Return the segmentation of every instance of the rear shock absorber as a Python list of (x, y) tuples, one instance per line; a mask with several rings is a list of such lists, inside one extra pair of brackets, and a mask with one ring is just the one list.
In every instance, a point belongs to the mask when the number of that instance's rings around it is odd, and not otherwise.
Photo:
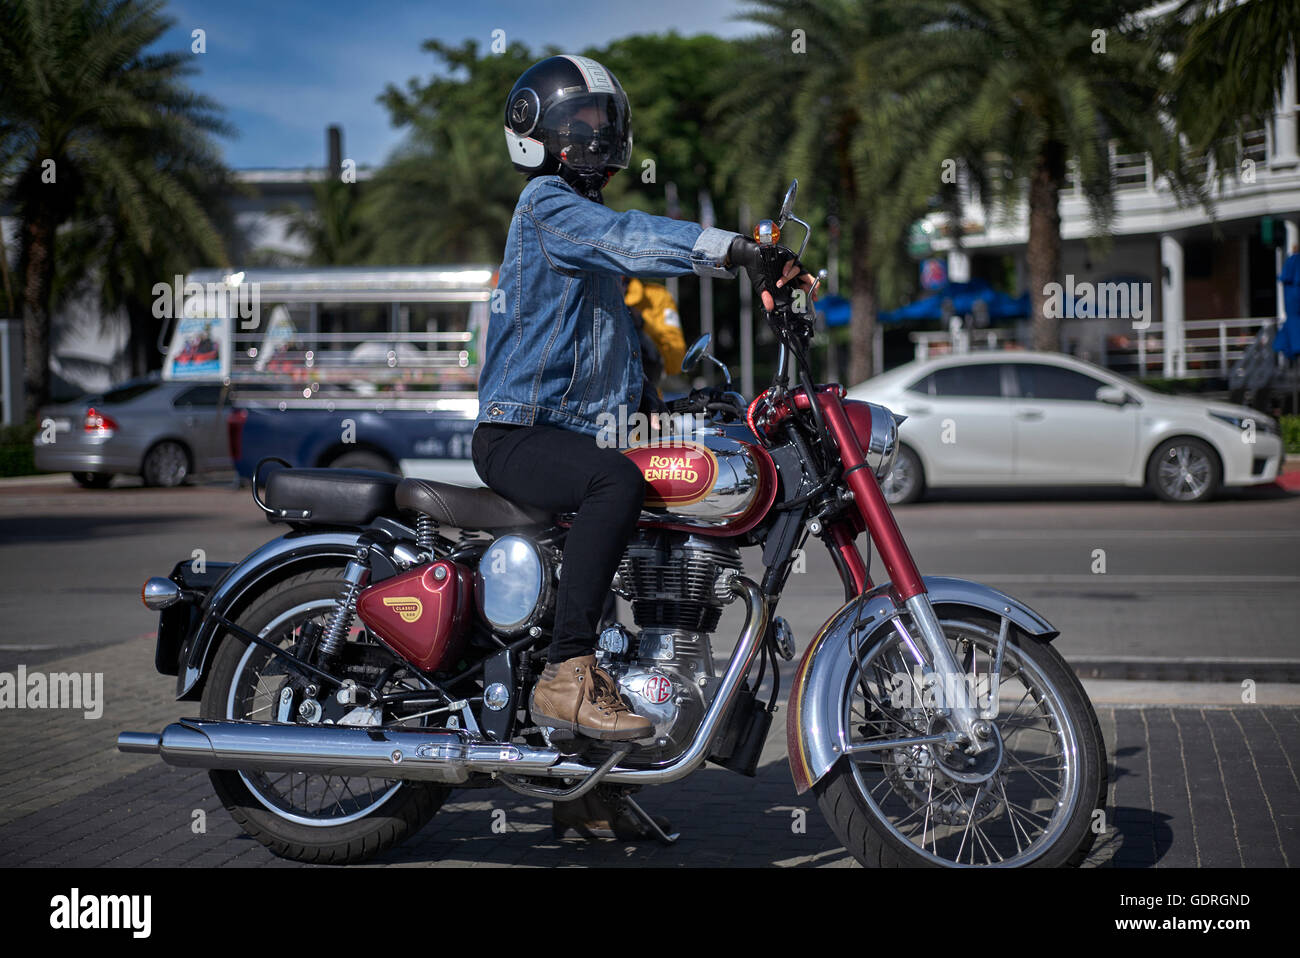
[(367, 554), (366, 550), (359, 550), (355, 558), (350, 561), (344, 571), (345, 588), (319, 642), (320, 658), (322, 665), (332, 660), (345, 642), (355, 615), (356, 603), (369, 567), (365, 561)]
[(417, 516), (416, 539), (417, 550), (426, 553), (432, 558), (434, 553), (436, 538), (438, 531), (438, 523), (430, 516), (422, 513)]

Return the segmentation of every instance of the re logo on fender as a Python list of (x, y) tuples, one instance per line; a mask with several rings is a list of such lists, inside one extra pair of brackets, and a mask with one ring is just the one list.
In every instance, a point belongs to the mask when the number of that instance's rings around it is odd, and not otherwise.
[(414, 623), (421, 617), (423, 610), (422, 602), (417, 598), (412, 596), (405, 597), (385, 597), (383, 601), (385, 605), (392, 609), (407, 623)]

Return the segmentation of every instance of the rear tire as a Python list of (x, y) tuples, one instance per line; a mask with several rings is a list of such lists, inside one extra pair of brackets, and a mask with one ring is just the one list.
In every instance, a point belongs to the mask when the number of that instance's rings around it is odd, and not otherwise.
[(1222, 469), (1217, 452), (1204, 441), (1189, 437), (1179, 437), (1163, 442), (1149, 460), (1147, 471), (1148, 488), (1160, 499), (1171, 502), (1191, 503), (1208, 501), (1216, 495), (1221, 484)]
[[(340, 804), (340, 817), (350, 819), (332, 826), (325, 817), (312, 824), (287, 818), (294, 810), (273, 811), (284, 796), (270, 791), (270, 778), (261, 783), (259, 774), (228, 770), (210, 770), (210, 778), (220, 800), (243, 830), (278, 856), (299, 861), (327, 864), (350, 864), (364, 861), (414, 835), (435, 815), (452, 790), (444, 786), (420, 782), (400, 782), (395, 789), (371, 779), (311, 776), (295, 772), (288, 789), (291, 801), (300, 782), (305, 802), (313, 780), (353, 783), (379, 792), (379, 796), (366, 814), (350, 813)], [(343, 588), (338, 568), (316, 569), (290, 578), (266, 591), (237, 619), (242, 628), (273, 639), (316, 617), (328, 614)], [(275, 721), (274, 714), (243, 715), (258, 699), (241, 694), (246, 686), (232, 687), (252, 667), (249, 645), (232, 634), (222, 641), (202, 696), (201, 715), (206, 718)], [(264, 684), (271, 672), (260, 673), (254, 686)], [(257, 781), (265, 793), (255, 794), (250, 784)]]
[(917, 454), (908, 446), (902, 445), (899, 449), (894, 468), (881, 484), (886, 501), (892, 505), (908, 504), (919, 500), (925, 491), (925, 482), (924, 469)]
[(400, 468), (386, 457), (378, 453), (366, 451), (352, 451), (344, 454), (336, 458), (329, 463), (330, 468), (343, 468), (368, 470), (400, 475)]
[(146, 486), (164, 488), (174, 488), (184, 483), (190, 474), (190, 462), (188, 450), (178, 442), (165, 440), (152, 446), (144, 457), (141, 469), (142, 478)]

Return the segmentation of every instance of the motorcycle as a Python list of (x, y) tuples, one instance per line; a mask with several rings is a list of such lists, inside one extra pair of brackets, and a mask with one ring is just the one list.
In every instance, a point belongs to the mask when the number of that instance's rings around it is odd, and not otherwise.
[[(117, 748), (208, 771), (217, 794), (243, 830), (282, 857), (316, 862), (357, 863), (404, 840), (432, 819), (454, 788), (504, 788), (531, 798), (568, 802), (593, 793), (616, 798), (661, 841), (675, 841), (631, 796), (642, 787), (678, 781), (708, 762), (754, 776), (781, 694), (779, 664), (796, 658), (794, 631), (775, 611), (799, 551), (810, 534), (825, 543), (844, 588), (845, 602), (812, 637), (794, 669), (784, 721), (796, 792), (812, 793), (839, 841), (864, 866), (1055, 866), (1080, 864), (1095, 841), (1094, 821), (1106, 795), (1107, 761), (1096, 715), (1076, 675), (1050, 643), (1058, 631), (1021, 601), (973, 581), (921, 575), (880, 488), (898, 454), (900, 418), (882, 406), (846, 399), (842, 385), (812, 383), (807, 353), (814, 327), (804, 293), (774, 286), (786, 254), (776, 245), (788, 222), (803, 227), (802, 256), (812, 229), (793, 213), (796, 181), (776, 217), (753, 231), (773, 300), (765, 315), (779, 345), (773, 384), (750, 402), (730, 388), (730, 375), (701, 336), (682, 363), (689, 372), (706, 359), (722, 369), (725, 385), (697, 388), (668, 408), (702, 422), (689, 439), (653, 439), (624, 449), (647, 477), (645, 508), (611, 586), (630, 605), (633, 626), (608, 621), (596, 655), (627, 704), (653, 722), (653, 735), (635, 742), (604, 742), (529, 723), (527, 694), (543, 668), (568, 519), (508, 501), (491, 491), (357, 470), (288, 468), (283, 461), (263, 460), (252, 483), (255, 504), (290, 530), (236, 563), (210, 563), (199, 573), (186, 561), (143, 585), (143, 604), (160, 613), (155, 667), (177, 678), (177, 700), (199, 702), (199, 717), (182, 719), (158, 733), (123, 732)], [(726, 604), (739, 601), (746, 617), (726, 666), (716, 668), (711, 643)], [(760, 581), (744, 575), (741, 548), (762, 548)], [(887, 581), (872, 581), (869, 546), (879, 554)]]

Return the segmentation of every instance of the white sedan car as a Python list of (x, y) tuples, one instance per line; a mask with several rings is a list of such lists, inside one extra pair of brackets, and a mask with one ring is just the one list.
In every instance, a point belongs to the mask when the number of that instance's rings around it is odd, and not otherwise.
[(951, 355), (906, 364), (848, 390), (848, 397), (878, 403), (908, 417), (900, 429), (901, 447), (895, 468), (883, 486), (890, 503), (917, 500), (928, 486), (1144, 485), (1165, 501), (1194, 502), (1210, 499), (1221, 488), (1274, 482), (1284, 454), (1277, 421), (1247, 407), (1158, 394), (1095, 365), (1060, 354), (1016, 351)]

